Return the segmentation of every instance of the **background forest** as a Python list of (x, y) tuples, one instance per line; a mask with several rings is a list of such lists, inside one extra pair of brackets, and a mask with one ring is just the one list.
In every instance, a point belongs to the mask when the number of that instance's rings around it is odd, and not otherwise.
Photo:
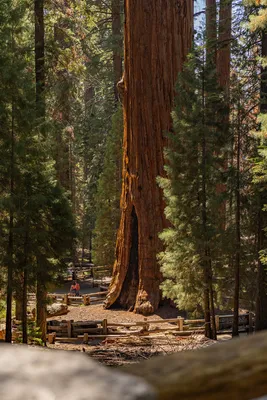
[[(206, 322), (206, 336), (216, 338), (215, 309), (234, 310), (233, 334), (238, 336), (238, 314), (240, 307), (256, 311), (256, 329), (267, 329), (266, 248), (267, 161), (266, 140), (266, 112), (267, 0), (246, 1), (216, 0), (198, 1), (194, 4), (194, 32), (186, 27), (193, 27), (193, 15), (187, 18), (179, 46), (185, 50), (179, 61), (183, 68), (175, 77), (176, 85), (171, 95), (172, 121), (161, 133), (165, 149), (165, 172), (160, 170), (154, 183), (164, 195), (165, 215), (161, 211), (156, 240), (149, 236), (155, 264), (160, 265), (163, 281), (159, 271), (150, 279), (155, 281), (148, 286), (147, 274), (137, 276), (132, 258), (128, 268), (131, 273), (120, 274), (120, 240), (123, 234), (122, 221), (115, 254), (116, 238), (121, 216), (120, 207), (121, 190), (126, 190), (125, 143), (123, 112), (126, 121), (129, 93), (125, 95), (123, 85), (123, 54), (127, 54), (129, 42), (123, 40), (124, 2), (120, 0), (34, 0), (0, 0), (0, 263), (1, 305), (6, 316), (6, 340), (11, 342), (12, 320), (12, 298), (22, 305), (23, 339), (27, 343), (27, 292), (36, 291), (37, 300), (36, 323), (40, 328), (45, 322), (46, 293), (67, 267), (66, 260), (92, 262), (98, 265), (113, 265), (115, 258), (114, 278), (106, 304), (107, 308), (115, 303), (144, 314), (153, 312), (160, 304), (160, 287), (164, 297), (174, 301), (179, 308), (198, 315), (204, 313)], [(141, 219), (149, 218), (132, 208), (131, 215), (132, 237)], [(193, 1), (187, 0), (179, 9), (182, 15), (186, 7), (193, 10)], [(158, 123), (157, 115), (150, 114), (148, 119), (152, 125)], [(165, 64), (179, 56), (174, 49)], [(175, 37), (172, 24), (170, 20), (169, 36)], [(163, 86), (173, 85), (164, 75)], [(149, 148), (143, 147), (141, 151), (148, 154)], [(159, 103), (159, 109), (166, 107)]]

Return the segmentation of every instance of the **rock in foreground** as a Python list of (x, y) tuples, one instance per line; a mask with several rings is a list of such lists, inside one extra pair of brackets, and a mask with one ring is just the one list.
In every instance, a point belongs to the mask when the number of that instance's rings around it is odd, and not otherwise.
[(2, 344), (0, 350), (0, 399), (11, 400), (102, 400), (106, 399), (113, 400), (123, 399), (124, 400), (152, 400), (156, 399), (153, 390), (141, 379), (127, 375), (116, 370), (112, 370), (101, 366), (81, 353), (76, 353), (34, 349), (22, 346), (14, 346)]

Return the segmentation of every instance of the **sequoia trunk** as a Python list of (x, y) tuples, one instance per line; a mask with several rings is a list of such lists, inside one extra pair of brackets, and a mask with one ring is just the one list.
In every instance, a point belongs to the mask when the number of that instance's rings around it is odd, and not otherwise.
[(192, 42), (193, 0), (125, 0), (125, 68), (123, 85), (124, 89), (124, 142), (123, 165), (123, 184), (121, 200), (122, 215), (117, 239), (116, 256), (112, 281), (106, 302), (106, 308), (115, 303), (142, 314), (152, 313), (158, 308), (160, 297), (159, 285), (161, 280), (160, 270), (157, 261), (157, 253), (163, 248), (157, 234), (166, 226), (162, 193), (156, 182), (157, 177), (164, 174), (164, 159), (163, 154), (164, 140), (164, 132), (169, 131), (171, 127), (171, 111), (173, 106), (174, 88), (178, 73), (181, 69)]
[(230, 80), (230, 69), (231, 47), (231, 34), (232, 12), (232, 0), (220, 0), (219, 25), (219, 30), (217, 60), (217, 69), (219, 84), (226, 92), (229, 96)]

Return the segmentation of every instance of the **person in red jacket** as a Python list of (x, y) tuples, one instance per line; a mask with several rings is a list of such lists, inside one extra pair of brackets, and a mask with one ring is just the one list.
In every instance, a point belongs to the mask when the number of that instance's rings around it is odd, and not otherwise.
[(80, 294), (80, 286), (78, 282), (77, 281), (75, 286), (76, 292), (76, 296), (79, 296)]

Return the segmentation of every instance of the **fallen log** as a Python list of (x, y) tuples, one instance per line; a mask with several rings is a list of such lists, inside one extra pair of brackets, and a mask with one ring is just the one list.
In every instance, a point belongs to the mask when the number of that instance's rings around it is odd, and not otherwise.
[(266, 333), (261, 333), (244, 338), (231, 340), (211, 346), (207, 348), (192, 352), (188, 351), (163, 357), (157, 357), (139, 364), (123, 367), (123, 371), (142, 377), (156, 389), (160, 400), (171, 400), (175, 399), (192, 400), (223, 400), (227, 399), (240, 400), (250, 400), (267, 394), (267, 337)]
[(77, 326), (90, 326), (95, 327), (97, 325), (102, 323), (102, 320), (97, 320), (95, 321), (77, 321), (72, 323), (72, 324), (74, 327)]

